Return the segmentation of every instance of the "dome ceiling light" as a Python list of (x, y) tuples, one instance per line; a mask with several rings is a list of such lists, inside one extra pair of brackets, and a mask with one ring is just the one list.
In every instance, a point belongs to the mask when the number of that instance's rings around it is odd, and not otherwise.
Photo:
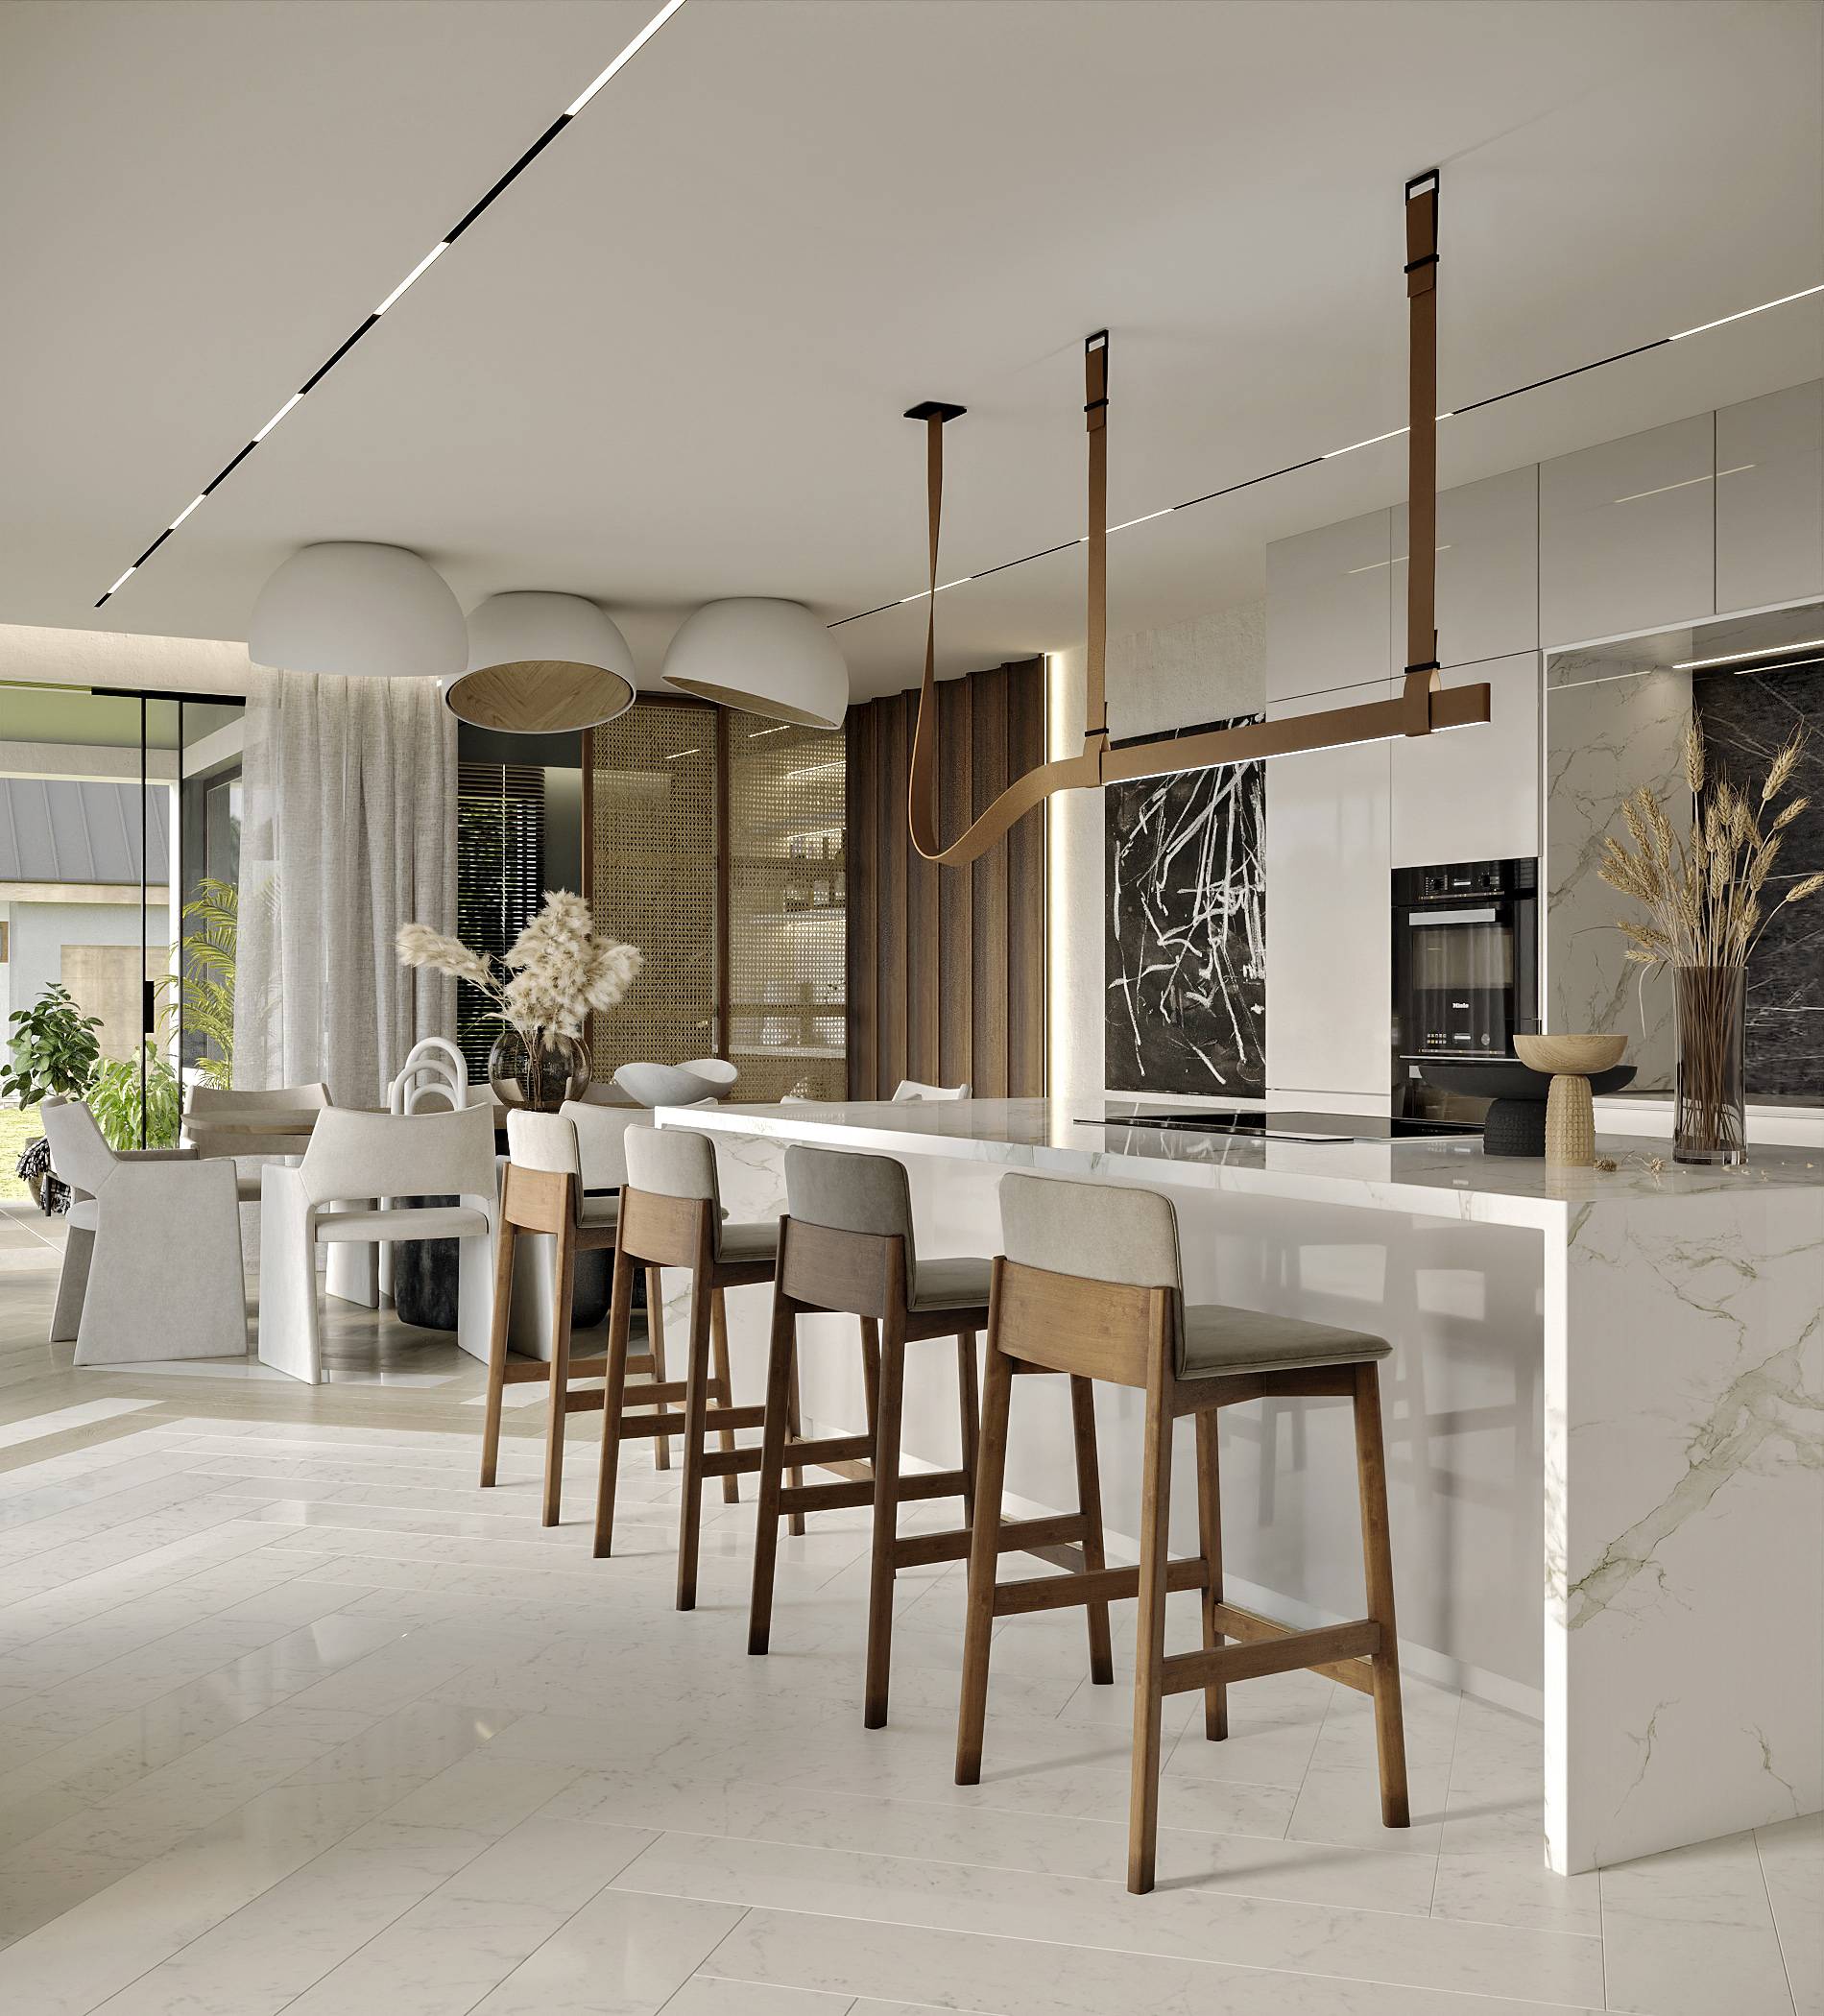
[(260, 591), (249, 627), (248, 650), (253, 663), (293, 671), (357, 677), (415, 677), (449, 679), (468, 662), (468, 636), (459, 603), (441, 576), (420, 555), (396, 546), (360, 542), (326, 542), (303, 547), (276, 569)]
[(1404, 429), (1409, 448), (1409, 544), (1406, 664), (1399, 697), (1186, 735), (1143, 738), (1110, 747), (1106, 703), (1106, 507), (1109, 335), (1104, 329), (1086, 339), (1085, 355), (1089, 480), (1087, 663), (1085, 724), (1080, 754), (1043, 762), (1017, 779), (948, 845), (939, 838), (939, 791), (935, 680), (935, 620), (943, 481), (943, 428), (965, 409), (925, 400), (904, 415), (925, 424), (928, 554), (927, 637), (908, 780), (908, 823), (913, 845), (923, 858), (953, 868), (968, 865), (1000, 841), (1019, 818), (1058, 791), (1215, 767), (1308, 751), (1412, 736), (1490, 721), (1492, 692), (1486, 681), (1447, 689), (1442, 683), (1435, 632), (1436, 403), (1436, 314), (1438, 173), (1433, 169), (1404, 185), (1405, 283), (1409, 313), (1409, 420)]
[(801, 603), (769, 598), (740, 597), (707, 603), (684, 621), (673, 638), (662, 668), (665, 684), (686, 694), (796, 726), (831, 730), (841, 725), (850, 700), (847, 662), (826, 629)]
[(636, 692), (633, 653), (619, 628), (596, 604), (579, 596), (557, 592), (509, 591), (487, 598), (469, 614), (468, 669), (445, 687), (444, 703), (461, 720), (485, 729), (515, 733), (551, 733), (601, 726), (633, 706)]
[(665, 4), (444, 235), (241, 448), (96, 601), (95, 608), (103, 607), (294, 409), (455, 242), (684, 4), (685, 0), (665, 0)]

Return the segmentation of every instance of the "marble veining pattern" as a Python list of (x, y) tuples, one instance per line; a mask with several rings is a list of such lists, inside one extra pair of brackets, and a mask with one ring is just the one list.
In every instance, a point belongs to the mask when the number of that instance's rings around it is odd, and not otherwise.
[(1111, 785), (1106, 792), (1106, 1083), (1122, 1091), (1262, 1095), (1264, 1092), (1265, 981), (1264, 764), (1259, 762)]

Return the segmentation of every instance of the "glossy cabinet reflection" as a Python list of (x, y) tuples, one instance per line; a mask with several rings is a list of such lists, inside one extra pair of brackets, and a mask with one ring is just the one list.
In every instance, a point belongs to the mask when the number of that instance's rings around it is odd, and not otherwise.
[(1383, 510), (1268, 544), (1267, 553), (1266, 691), (1269, 702), (1338, 688), (1385, 674), (1390, 600), (1390, 513)]
[(1716, 611), (1723, 612), (1759, 608), (1824, 593), (1824, 380), (1816, 380), (1716, 411)]
[[(1378, 1098), (1384, 1112), (1390, 1081), (1391, 953), (1389, 918), (1391, 775), (1390, 744), (1378, 742), (1276, 757), (1266, 765), (1267, 999), (1266, 1067), (1269, 1099), (1282, 1092), (1329, 1096)], [(1385, 676), (1343, 691), (1268, 704), (1269, 719), (1384, 698), (1393, 687)]]
[(1539, 654), (1527, 652), (1460, 667), (1446, 676), (1452, 685), (1486, 681), (1491, 688), (1491, 721), (1486, 724), (1391, 743), (1391, 865), (1395, 868), (1450, 862), (1533, 857), (1540, 853), (1540, 748), (1542, 701)]
[(1706, 414), (1545, 462), (1539, 471), (1541, 644), (1553, 647), (1672, 625), (1715, 613), (1714, 415)]
[[(1437, 502), (1436, 614), (1439, 660), (1446, 667), (1536, 649), (1538, 642), (1538, 468), (1531, 466), (1441, 492)], [(1393, 509), (1391, 530), (1389, 668), (1397, 677), (1406, 663), (1407, 510), (1404, 502)]]

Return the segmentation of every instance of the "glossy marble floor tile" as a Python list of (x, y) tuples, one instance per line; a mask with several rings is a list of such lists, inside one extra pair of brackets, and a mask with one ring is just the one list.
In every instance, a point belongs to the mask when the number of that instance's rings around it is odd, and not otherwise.
[[(587, 1417), (571, 1427), (562, 1524), (539, 1525), (542, 1413), (535, 1387), (508, 1413), (497, 1488), (477, 1489), (479, 1375), (449, 1342), (356, 1310), (335, 1311), (336, 1383), (311, 1391), (231, 1365), (77, 1372), (46, 1343), (57, 1239), (0, 1209), (10, 1264), (0, 1282), (0, 2007), (37, 2016), (1824, 2016), (1824, 1823), (1814, 1817), (1567, 1882), (1542, 1866), (1538, 1728), (1487, 1704), (1412, 1684), (1405, 1708), (1415, 1825), (1397, 1835), (1380, 1827), (1370, 1703), (1308, 1673), (1236, 1687), (1228, 1741), (1208, 1743), (1194, 1695), (1166, 1703), (1158, 1890), (1135, 1899), (1123, 1887), (1133, 1645), (1117, 1629), (1115, 1687), (1091, 1685), (1080, 1618), (1011, 1617), (996, 1628), (982, 1783), (952, 1783), (964, 1573), (946, 1563), (899, 1582), (890, 1726), (861, 1727), (868, 1518), (829, 1513), (781, 1548), (772, 1652), (745, 1653), (753, 1503), (706, 1505), (698, 1610), (673, 1608), (679, 1474), (626, 1453), (615, 1558), (595, 1562), (588, 1530), (598, 1450)], [(1172, 1598), (1170, 1642), (1197, 1643), (1195, 1605)], [(917, 1505), (908, 1524), (948, 1525), (953, 1507)]]

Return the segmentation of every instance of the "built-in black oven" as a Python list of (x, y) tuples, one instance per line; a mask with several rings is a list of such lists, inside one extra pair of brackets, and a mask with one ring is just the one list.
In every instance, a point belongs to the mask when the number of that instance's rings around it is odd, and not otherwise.
[(1415, 1064), (1427, 1058), (1478, 1059), (1510, 1057), (1513, 1034), (1538, 1030), (1538, 863), (1533, 858), (1474, 862), (1396, 870), (1393, 878), (1393, 943), (1395, 1040), (1399, 1083), (1409, 1081)]

